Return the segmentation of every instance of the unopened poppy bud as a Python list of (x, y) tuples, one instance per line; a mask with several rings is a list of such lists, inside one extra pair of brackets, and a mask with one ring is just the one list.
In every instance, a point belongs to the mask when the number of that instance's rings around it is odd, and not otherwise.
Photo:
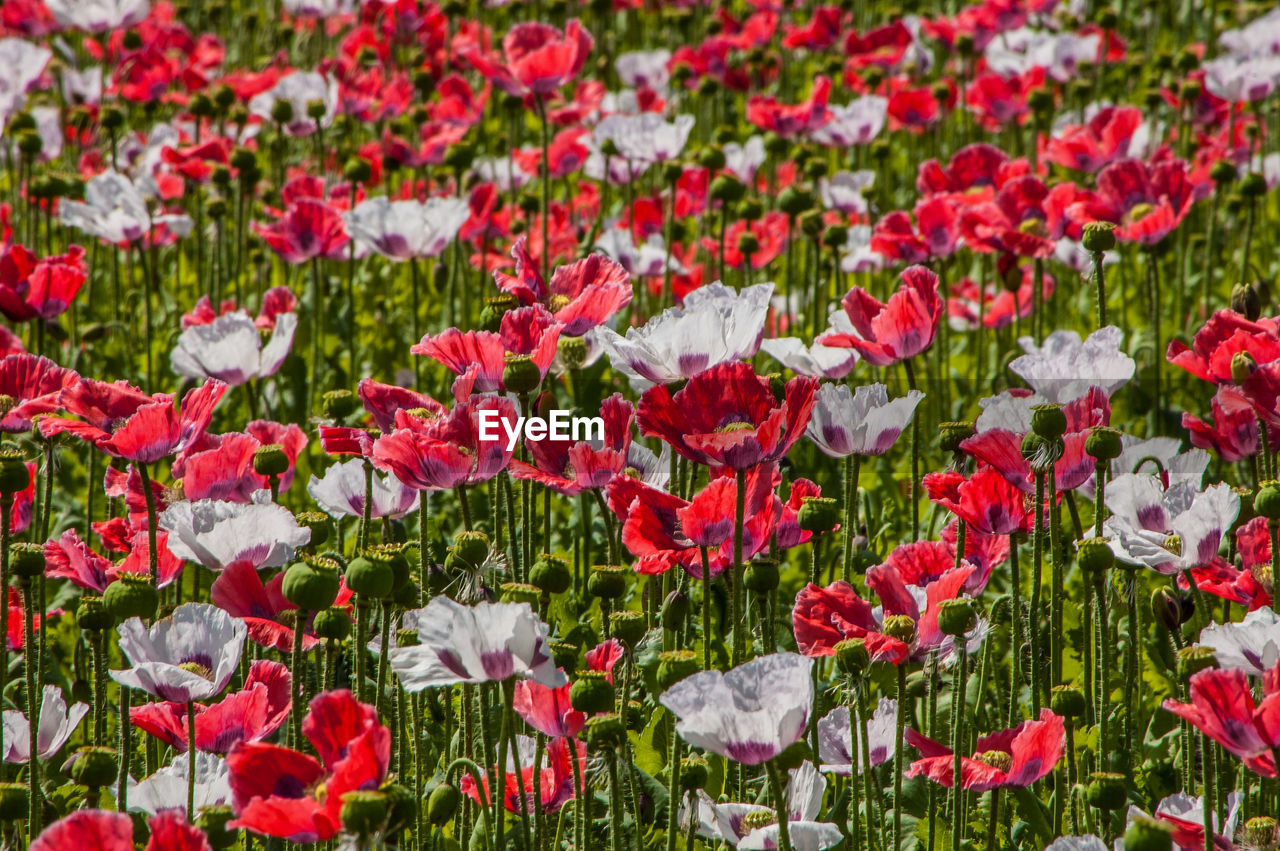
[(549, 554), (542, 554), (534, 563), (529, 574), (529, 581), (541, 591), (548, 594), (561, 594), (568, 590), (572, 583), (572, 574), (569, 564), (565, 559)]
[(92, 788), (106, 786), (116, 779), (118, 764), (115, 750), (109, 747), (93, 746), (86, 746), (78, 749), (63, 768), (78, 784)]
[(704, 788), (707, 782), (709, 774), (709, 765), (703, 757), (692, 756), (681, 760), (680, 784), (683, 790), (689, 792)]
[(318, 99), (314, 99), (307, 102), (306, 107), (306, 115), (314, 121), (319, 121), (326, 115), (327, 109), (323, 100)]
[[(1257, 320), (1261, 313), (1262, 305), (1258, 292), (1253, 286), (1241, 282), (1233, 287), (1230, 296), (1230, 308), (1251, 321)], [(1238, 352), (1237, 355), (1248, 354), (1244, 352)]]
[(260, 475), (270, 477), (283, 475), (288, 470), (290, 461), (282, 446), (278, 444), (269, 444), (257, 448), (253, 454), (252, 463), (254, 471)]
[(1247, 199), (1255, 199), (1264, 196), (1267, 191), (1267, 185), (1265, 177), (1261, 174), (1256, 172), (1249, 172), (1240, 180), (1239, 191), (1241, 196)]
[(608, 681), (604, 672), (589, 670), (580, 673), (570, 688), (570, 705), (577, 711), (592, 714), (610, 711), (614, 706), (616, 698), (614, 686)]
[(107, 611), (102, 596), (86, 594), (80, 598), (76, 612), (76, 619), (81, 629), (99, 632), (112, 628), (114, 622), (111, 613)]
[(542, 379), (539, 367), (529, 355), (507, 354), (502, 375), (502, 384), (508, 391), (521, 395), (530, 393), (538, 387)]
[(43, 575), (46, 564), (43, 546), (32, 542), (17, 542), (10, 545), (10, 569), (13, 574), (24, 579), (30, 579)]
[(864, 640), (859, 638), (853, 639), (844, 639), (837, 643), (834, 648), (837, 666), (841, 672), (850, 677), (858, 677), (864, 672), (870, 663), (869, 654)]
[(630, 571), (625, 567), (617, 565), (597, 565), (592, 567), (588, 581), (588, 590), (591, 595), (604, 599), (612, 600), (620, 598), (626, 593), (627, 575)]
[(1114, 233), (1115, 225), (1108, 222), (1096, 221), (1084, 225), (1082, 236), (1082, 244), (1085, 250), (1094, 253), (1100, 253), (1113, 250), (1116, 244), (1116, 238)]
[[(391, 566), (385, 560), (373, 557), (367, 552), (356, 557), (347, 565), (345, 573), (345, 585), (360, 596), (372, 599), (383, 599), (391, 593), (394, 575)], [(329, 599), (324, 606), (331, 605), (333, 601)], [(286, 575), (286, 586), (288, 583), (288, 576)]]
[(710, 184), (709, 195), (712, 200), (724, 203), (730, 203), (738, 201), (745, 195), (746, 187), (739, 181), (725, 173), (714, 178)]
[(1187, 679), (1201, 671), (1216, 667), (1217, 663), (1214, 652), (1211, 648), (1200, 645), (1190, 645), (1180, 649), (1177, 653), (1177, 669), (1180, 677)]
[(884, 620), (882, 628), (885, 635), (909, 645), (915, 641), (917, 636), (917, 627), (915, 621), (907, 615), (888, 615)]
[(1163, 822), (1143, 815), (1134, 816), (1123, 836), (1123, 851), (1171, 851), (1173, 844), (1172, 827)]
[(350, 615), (342, 609), (336, 608), (327, 608), (316, 613), (313, 620), (313, 631), (318, 638), (336, 641), (342, 641), (351, 634), (351, 622)]
[(627, 610), (611, 612), (609, 619), (610, 634), (628, 647), (634, 648), (644, 636), (646, 631), (646, 617), (642, 612)]
[(678, 590), (673, 590), (666, 596), (660, 611), (660, 623), (664, 629), (673, 631), (678, 630), (683, 626), (690, 608), (690, 599), (688, 595)]
[(296, 515), (296, 519), (299, 526), (310, 530), (311, 536), (308, 545), (312, 550), (317, 549), (329, 540), (332, 532), (332, 519), (320, 512), (308, 511)]
[(156, 588), (150, 577), (146, 574), (122, 573), (105, 589), (103, 596), (104, 605), (118, 622), (134, 616), (148, 621), (155, 615), (159, 600)]
[(1270, 521), (1280, 520), (1280, 482), (1272, 480), (1263, 482), (1260, 487), (1253, 503), (1256, 514)]
[(1085, 441), (1085, 452), (1097, 461), (1111, 461), (1118, 457), (1123, 450), (1123, 446), (1119, 430), (1113, 428), (1099, 426), (1091, 429)]
[(429, 824), (436, 827), (440, 827), (448, 823), (456, 813), (462, 797), (457, 787), (449, 783), (440, 783), (433, 788), (427, 796), (426, 815)]
[(700, 149), (697, 155), (697, 163), (703, 168), (712, 171), (718, 171), (726, 166), (726, 157), (724, 153), (720, 148), (708, 146)]
[(491, 550), (490, 539), (483, 531), (475, 530), (468, 530), (457, 534), (454, 539), (453, 548), (456, 557), (469, 567), (479, 567), (488, 559)]
[(658, 656), (657, 680), (660, 690), (665, 691), (687, 677), (699, 671), (699, 666), (696, 654), (689, 650), (674, 650), (661, 652)]
[(28, 808), (28, 793), (27, 786), (22, 783), (0, 783), (0, 822), (13, 822), (26, 817)]
[(31, 483), (31, 473), (21, 452), (11, 449), (0, 450), (0, 495), (11, 497), (27, 489)]
[(966, 597), (943, 601), (939, 604), (938, 615), (938, 621), (939, 627), (944, 634), (956, 637), (964, 636), (976, 626), (976, 615), (974, 611), (972, 602)]
[(1095, 772), (1089, 775), (1089, 781), (1086, 787), (1086, 799), (1089, 805), (1097, 809), (1109, 812), (1120, 809), (1125, 804), (1127, 797), (1125, 786), (1125, 775), (1111, 772)]
[(229, 848), (237, 841), (239, 831), (235, 829), (228, 829), (227, 824), (235, 817), (230, 805), (218, 805), (201, 807), (196, 819), (196, 825), (203, 830), (208, 838), (210, 846), (217, 851)]
[(1046, 403), (1033, 405), (1031, 409), (1031, 427), (1037, 435), (1050, 440), (1060, 438), (1066, 432), (1067, 420), (1061, 404)]
[(816, 534), (821, 534), (832, 531), (840, 521), (840, 508), (836, 499), (827, 497), (804, 497), (797, 515), (797, 522), (801, 530)]
[(1077, 542), (1077, 561), (1082, 571), (1087, 575), (1098, 576), (1114, 566), (1115, 558), (1108, 539), (1102, 538), (1089, 538)]
[(1245, 823), (1242, 834), (1242, 844), (1243, 848), (1256, 849), (1260, 851), (1274, 851), (1278, 842), (1276, 818), (1268, 816), (1259, 816), (1250, 819)]
[(1167, 629), (1173, 632), (1189, 620), (1194, 611), (1194, 607), (1190, 599), (1183, 597), (1168, 587), (1157, 587), (1151, 594), (1150, 604), (1153, 618)]
[(588, 743), (594, 750), (611, 750), (626, 740), (626, 728), (620, 716), (615, 713), (606, 713), (587, 719), (585, 732)]
[(963, 441), (973, 436), (976, 432), (975, 423), (967, 421), (942, 422), (939, 426), (939, 434), (940, 446), (943, 451), (954, 453), (960, 452)]
[(380, 830), (386, 819), (388, 810), (387, 796), (379, 791), (362, 791), (358, 790), (343, 794), (340, 816), (343, 827), (349, 832), (361, 837), (368, 837)]
[(1087, 706), (1083, 693), (1079, 688), (1067, 685), (1059, 685), (1051, 689), (1051, 698), (1050, 707), (1054, 713), (1065, 718), (1077, 718), (1083, 716), (1086, 710)]
[(281, 588), (284, 598), (300, 609), (307, 611), (318, 612), (329, 608), (335, 601), (340, 585), (339, 567), (336, 561), (326, 558), (312, 558), (297, 562), (286, 569)]
[(756, 594), (768, 594), (776, 590), (780, 582), (780, 573), (777, 563), (768, 559), (753, 560), (746, 566), (743, 576), (743, 583), (746, 588)]

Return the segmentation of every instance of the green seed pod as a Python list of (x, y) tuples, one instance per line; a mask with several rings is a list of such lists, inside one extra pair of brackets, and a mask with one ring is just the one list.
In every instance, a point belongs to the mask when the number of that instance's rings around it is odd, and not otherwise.
[(109, 584), (103, 594), (103, 601), (106, 608), (118, 622), (131, 617), (139, 617), (145, 621), (153, 618), (156, 612), (159, 600), (156, 588), (148, 574), (122, 573), (117, 576), (116, 580)]
[(960, 637), (966, 634), (975, 627), (977, 622), (972, 602), (964, 597), (952, 600), (946, 600), (939, 604), (938, 619), (939, 627), (944, 634), (956, 637)]
[(1210, 169), (1210, 178), (1217, 184), (1227, 185), (1234, 182), (1238, 177), (1238, 171), (1235, 165), (1230, 161), (1226, 159), (1222, 159), (1215, 162)]
[(381, 829), (387, 817), (389, 803), (386, 795), (380, 791), (352, 791), (343, 795), (340, 816), (344, 829), (360, 837), (369, 837)]
[(1055, 714), (1068, 718), (1077, 718), (1083, 716), (1087, 708), (1083, 693), (1079, 688), (1067, 685), (1058, 685), (1051, 690), (1051, 709)]
[(557, 345), (560, 359), (567, 369), (581, 369), (586, 362), (589, 352), (586, 341), (581, 337), (573, 337), (561, 336)]
[(404, 588), (411, 580), (411, 567), (406, 552), (406, 545), (397, 543), (372, 545), (365, 555), (371, 559), (386, 563), (392, 570), (392, 594)]
[(1242, 847), (1262, 851), (1274, 851), (1280, 839), (1277, 835), (1277, 819), (1270, 816), (1260, 816), (1249, 819), (1243, 826)]
[(1082, 244), (1085, 250), (1094, 253), (1101, 253), (1115, 249), (1116, 239), (1114, 232), (1115, 225), (1108, 222), (1097, 221), (1086, 224), (1083, 229), (1082, 238)]
[(313, 630), (318, 638), (337, 641), (343, 640), (350, 635), (352, 627), (350, 616), (345, 610), (337, 608), (327, 608), (316, 612), (313, 621)]
[(681, 768), (680, 783), (683, 790), (689, 792), (704, 788), (707, 782), (709, 774), (709, 765), (705, 759), (696, 756), (692, 756), (681, 760)]
[(939, 429), (940, 446), (943, 451), (954, 453), (962, 452), (960, 443), (976, 434), (975, 423), (966, 421), (953, 421), (940, 424)]
[(366, 183), (372, 178), (372, 167), (368, 160), (361, 157), (351, 157), (346, 162), (343, 167), (344, 178), (351, 183)]
[(856, 638), (840, 640), (834, 647), (837, 666), (841, 672), (850, 677), (859, 677), (871, 663), (864, 639)]
[(441, 783), (432, 788), (427, 797), (426, 816), (429, 824), (436, 827), (440, 827), (448, 823), (453, 817), (457, 811), (461, 798), (458, 788), (452, 784), (446, 783)]
[(576, 672), (580, 647), (570, 642), (562, 641), (551, 641), (550, 648), (555, 665), (564, 670), (568, 675), (572, 675)]
[(1031, 407), (1031, 422), (1032, 430), (1042, 438), (1052, 440), (1062, 437), (1066, 430), (1067, 422), (1062, 404), (1038, 404)]
[(304, 610), (318, 612), (329, 608), (335, 601), (340, 586), (339, 565), (332, 559), (317, 557), (297, 562), (286, 569), (281, 588), (285, 599)]
[(1095, 772), (1089, 775), (1089, 781), (1086, 788), (1086, 799), (1089, 805), (1097, 809), (1109, 812), (1117, 810), (1123, 807), (1127, 800), (1127, 794), (1125, 786), (1125, 775), (1111, 772)]
[(272, 120), (279, 125), (283, 125), (293, 121), (295, 114), (295, 110), (291, 101), (282, 98), (275, 101), (270, 112)]
[(10, 570), (16, 576), (23, 579), (31, 579), (41, 576), (44, 572), (46, 564), (43, 546), (32, 542), (18, 542), (10, 544)]
[(804, 497), (802, 501), (801, 507), (797, 515), (797, 521), (801, 530), (816, 534), (822, 534), (832, 531), (840, 521), (840, 506), (835, 498), (823, 497)]
[(745, 185), (736, 179), (726, 174), (722, 174), (714, 178), (710, 184), (709, 195), (712, 200), (724, 203), (733, 203), (739, 201), (745, 195), (746, 189)]
[(743, 583), (746, 588), (756, 594), (768, 594), (774, 591), (780, 584), (780, 573), (777, 563), (769, 559), (752, 560), (744, 569)]
[(118, 762), (115, 749), (110, 747), (86, 746), (78, 749), (69, 762), (69, 774), (78, 784), (92, 788), (96, 788), (108, 785), (117, 778)]
[(347, 566), (345, 573), (346, 585), (356, 594), (369, 599), (383, 599), (391, 594), (395, 573), (386, 559), (377, 558), (366, 552), (353, 559)]
[(560, 594), (565, 592), (572, 586), (573, 576), (568, 561), (560, 557), (548, 554), (541, 554), (534, 563), (529, 574), (529, 582), (543, 592), (549, 594)]
[(778, 194), (778, 208), (790, 217), (794, 219), (806, 211), (812, 209), (814, 205), (814, 199), (812, 193), (794, 186), (788, 186)]
[(615, 713), (606, 713), (589, 718), (586, 723), (585, 735), (590, 746), (595, 750), (612, 749), (618, 746), (626, 740), (627, 731), (622, 719)]
[(1140, 815), (1135, 817), (1124, 833), (1123, 842), (1123, 851), (1171, 851), (1173, 844), (1172, 828), (1163, 822)]
[(1249, 172), (1240, 180), (1239, 191), (1242, 197), (1249, 199), (1254, 199), (1259, 198), (1265, 195), (1267, 191), (1267, 186), (1265, 177), (1261, 174), (1256, 172)]
[(1085, 452), (1097, 461), (1111, 461), (1118, 457), (1123, 450), (1120, 430), (1112, 428), (1099, 426), (1091, 429), (1085, 443)]
[(738, 251), (749, 259), (760, 249), (760, 243), (757, 236), (749, 231), (744, 231), (738, 235), (737, 245)]
[(1115, 563), (1115, 558), (1108, 539), (1102, 538), (1089, 538), (1077, 542), (1077, 561), (1082, 570), (1086, 575), (1099, 576), (1111, 568)]
[[(31, 483), (31, 473), (22, 454), (16, 450), (10, 449), (0, 450), (0, 495), (7, 496), (13, 496), (27, 489)], [(10, 397), (7, 409), (14, 407)]]
[(507, 582), (501, 584), (499, 590), (500, 601), (507, 603), (525, 603), (536, 607), (542, 592), (536, 586), (528, 583)]
[(1274, 481), (1267, 481), (1262, 483), (1254, 500), (1254, 509), (1257, 515), (1272, 521), (1280, 520), (1280, 482)]
[(726, 166), (726, 157), (722, 150), (716, 147), (704, 147), (698, 152), (697, 159), (699, 165), (703, 168), (712, 171), (718, 171)]
[(629, 569), (619, 565), (597, 565), (592, 567), (588, 582), (588, 592), (598, 598), (609, 600), (615, 600), (622, 597), (626, 592)]
[(77, 621), (82, 629), (100, 632), (111, 628), (114, 624), (114, 620), (111, 614), (106, 608), (102, 596), (86, 594), (80, 598), (76, 613)]
[(196, 817), (196, 825), (204, 831), (212, 848), (219, 851), (230, 848), (235, 844), (239, 834), (238, 829), (228, 829), (227, 825), (234, 817), (234, 813), (229, 805), (203, 807)]
[(260, 475), (268, 477), (284, 475), (289, 469), (290, 461), (282, 446), (278, 444), (267, 444), (255, 450), (252, 461), (253, 470)]
[(502, 377), (502, 385), (509, 391), (521, 395), (530, 393), (540, 385), (542, 378), (539, 366), (527, 355), (507, 354)]
[(488, 559), (491, 549), (489, 537), (482, 531), (475, 530), (462, 532), (454, 537), (453, 549), (455, 556), (465, 565), (472, 568), (479, 567)]
[(696, 654), (689, 650), (673, 650), (660, 653), (658, 657), (659, 661), (657, 676), (658, 685), (662, 691), (666, 691), (678, 682), (700, 670)]
[(614, 707), (616, 699), (614, 686), (607, 680), (603, 672), (593, 671), (582, 671), (570, 687), (570, 704), (577, 711), (592, 714), (596, 714), (609, 711)]
[(917, 626), (914, 620), (906, 615), (890, 615), (884, 618), (883, 627), (883, 633), (904, 643), (910, 645), (915, 642), (917, 635)]
[(623, 610), (611, 613), (609, 618), (611, 634), (629, 648), (634, 648), (644, 636), (646, 631), (646, 616), (639, 611)]
[(308, 546), (311, 550), (315, 550), (322, 546), (330, 539), (333, 528), (332, 519), (320, 512), (310, 511), (301, 513), (295, 516), (299, 526), (310, 529), (311, 537)]
[(327, 419), (338, 421), (343, 420), (360, 408), (361, 402), (354, 394), (347, 390), (333, 390), (323, 393), (321, 408), (323, 416)]

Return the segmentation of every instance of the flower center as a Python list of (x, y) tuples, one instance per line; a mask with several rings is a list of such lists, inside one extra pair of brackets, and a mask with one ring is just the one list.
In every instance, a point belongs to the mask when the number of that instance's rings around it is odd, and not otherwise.
[(716, 429), (717, 433), (728, 433), (742, 431), (750, 431), (755, 427), (751, 424), (746, 422), (733, 422), (721, 426)]
[(1176, 556), (1182, 555), (1182, 544), (1180, 536), (1176, 534), (1172, 534), (1167, 536), (1164, 542), (1164, 548)]
[(1038, 218), (1030, 217), (1021, 222), (1018, 229), (1021, 233), (1044, 238), (1048, 238), (1048, 231), (1044, 221)]
[(553, 294), (548, 300), (547, 307), (550, 312), (555, 313), (565, 308), (571, 303), (571, 299), (562, 294)]
[(205, 679), (212, 681), (213, 677), (213, 673), (210, 668), (198, 662), (190, 661), (179, 664), (178, 667), (183, 670), (197, 675)]
[(1008, 772), (1011, 767), (1012, 761), (1012, 757), (1009, 752), (992, 750), (975, 754), (975, 759), (1002, 772)]
[(753, 831), (775, 824), (777, 820), (776, 815), (773, 811), (767, 810), (759, 810), (750, 812), (743, 817), (740, 826), (740, 834), (744, 836)]

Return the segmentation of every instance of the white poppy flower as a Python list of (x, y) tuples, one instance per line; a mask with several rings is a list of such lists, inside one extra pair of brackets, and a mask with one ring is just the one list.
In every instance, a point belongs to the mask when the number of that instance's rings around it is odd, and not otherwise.
[(138, 617), (129, 618), (117, 627), (120, 649), (132, 667), (110, 671), (111, 678), (123, 686), (143, 691), (160, 699), (182, 703), (210, 699), (223, 691), (238, 668), (247, 631), (245, 623), (212, 604), (187, 603), (177, 607), (171, 616), (157, 621), (148, 629)]

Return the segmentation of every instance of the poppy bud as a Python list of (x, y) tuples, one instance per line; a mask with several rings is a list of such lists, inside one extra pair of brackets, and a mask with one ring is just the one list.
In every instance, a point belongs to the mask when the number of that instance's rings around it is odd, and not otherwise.
[(286, 124), (292, 121), (294, 117), (294, 109), (293, 104), (290, 100), (284, 99), (278, 99), (273, 103), (270, 113), (272, 120), (280, 125)]
[[(386, 560), (374, 557), (369, 553), (363, 553), (352, 560), (346, 567), (345, 576), (346, 586), (360, 596), (373, 599), (382, 599), (390, 595), (394, 578), (393, 571), (390, 565)], [(331, 605), (333, 600), (329, 599), (324, 607)], [(288, 585), (288, 574), (286, 574), (286, 586)], [(286, 587), (286, 597), (290, 597)], [(311, 609), (310, 605), (303, 608)]]
[(502, 375), (502, 383), (506, 389), (519, 395), (529, 394), (538, 387), (542, 379), (539, 367), (529, 355), (507, 354)]
[(470, 567), (477, 567), (483, 564), (488, 558), (490, 554), (490, 540), (484, 532), (477, 530), (468, 530), (457, 534), (454, 539), (453, 550), (457, 558)]
[(697, 157), (698, 164), (703, 168), (713, 171), (717, 171), (724, 168), (726, 164), (726, 159), (725, 155), (721, 149), (717, 147), (705, 147), (699, 150)]
[(31, 474), (21, 453), (12, 449), (0, 450), (0, 495), (11, 497), (27, 489), (31, 483)]
[(780, 572), (776, 562), (766, 559), (752, 561), (746, 566), (743, 576), (743, 584), (749, 590), (757, 594), (769, 594), (779, 586), (780, 580)]
[(812, 181), (817, 181), (827, 176), (829, 169), (827, 162), (819, 159), (811, 159), (805, 163), (803, 171), (806, 178)]
[(28, 809), (28, 794), (27, 785), (20, 783), (0, 783), (0, 822), (11, 822), (26, 818)]
[(594, 749), (606, 749), (611, 750), (621, 744), (626, 738), (626, 729), (620, 716), (614, 712), (595, 716), (587, 720), (585, 733), (589, 745)]
[(1115, 562), (1114, 554), (1110, 547), (1109, 540), (1104, 538), (1089, 538), (1077, 542), (1077, 561), (1082, 571), (1089, 575), (1098, 576), (1111, 568)]
[(116, 779), (118, 764), (115, 750), (109, 747), (93, 746), (86, 746), (78, 749), (63, 768), (78, 784), (92, 788), (96, 788), (108, 785)]
[(310, 529), (311, 537), (308, 545), (313, 551), (328, 541), (332, 531), (332, 521), (328, 516), (320, 512), (310, 511), (295, 515), (299, 526)]
[(819, 210), (814, 209), (810, 209), (800, 215), (797, 220), (801, 231), (805, 236), (816, 240), (820, 235), (824, 226), (824, 222), (822, 214)]
[(907, 615), (889, 615), (883, 621), (883, 634), (909, 645), (915, 641), (917, 636), (917, 629), (915, 621)]
[(269, 444), (257, 448), (253, 454), (252, 463), (254, 471), (260, 475), (268, 477), (277, 477), (284, 474), (289, 468), (289, 459), (282, 446), (278, 444)]
[(456, 812), (461, 799), (460, 793), (457, 787), (449, 783), (441, 783), (432, 788), (427, 797), (426, 814), (428, 823), (433, 826), (438, 827), (445, 825), (451, 820)]
[(1123, 450), (1120, 431), (1114, 428), (1098, 426), (1091, 429), (1085, 441), (1085, 452), (1097, 461), (1111, 461), (1118, 457)]
[(326, 608), (316, 612), (313, 621), (313, 630), (316, 636), (323, 639), (338, 641), (343, 640), (351, 634), (351, 624), (350, 615), (344, 610), (337, 608)]
[(1155, 620), (1171, 631), (1177, 630), (1180, 626), (1188, 621), (1194, 612), (1194, 607), (1190, 599), (1184, 597), (1167, 587), (1157, 587), (1151, 594), (1150, 603), (1152, 614)]
[[(1230, 308), (1251, 321), (1257, 320), (1261, 313), (1262, 303), (1257, 290), (1249, 284), (1241, 283), (1233, 287), (1230, 296)], [(1238, 352), (1237, 355), (1248, 354), (1244, 352)]]
[(708, 780), (709, 766), (705, 759), (696, 756), (692, 756), (681, 760), (681, 767), (680, 781), (683, 791), (690, 792), (704, 788)]
[(1127, 799), (1127, 795), (1125, 787), (1125, 775), (1111, 772), (1095, 772), (1089, 775), (1089, 781), (1086, 788), (1086, 799), (1089, 805), (1097, 809), (1109, 812), (1117, 810), (1124, 806)]
[(548, 594), (561, 594), (568, 590), (572, 583), (572, 573), (566, 560), (557, 556), (543, 553), (534, 563), (529, 574), (529, 581), (541, 591)]
[(588, 579), (588, 590), (591, 595), (604, 599), (611, 600), (621, 598), (626, 592), (626, 578), (629, 571), (626, 567), (615, 565), (594, 565)]
[(368, 837), (380, 830), (387, 817), (388, 805), (387, 795), (379, 791), (361, 791), (357, 790), (343, 794), (340, 816), (343, 827), (348, 831), (360, 837)]
[(712, 200), (724, 203), (730, 203), (738, 201), (744, 196), (746, 189), (745, 185), (733, 177), (726, 174), (722, 174), (713, 179), (710, 185), (709, 195)]
[(586, 363), (589, 352), (586, 341), (581, 337), (571, 337), (561, 336), (558, 341), (558, 351), (560, 360), (567, 369), (574, 370), (582, 368)]
[(159, 600), (156, 588), (150, 577), (144, 574), (122, 573), (105, 589), (102, 602), (117, 622), (134, 616), (148, 621), (155, 615)]
[(1172, 828), (1164, 822), (1138, 814), (1126, 830), (1123, 837), (1123, 851), (1171, 851), (1173, 844)]
[(1051, 689), (1051, 709), (1055, 714), (1068, 718), (1075, 718), (1083, 716), (1087, 707), (1084, 696), (1081, 690), (1073, 686), (1059, 685)]
[(1201, 645), (1190, 645), (1180, 649), (1177, 653), (1177, 667), (1179, 676), (1186, 679), (1201, 671), (1216, 667), (1216, 658), (1212, 649)]
[(738, 235), (737, 246), (738, 250), (749, 260), (760, 248), (760, 243), (758, 237), (749, 231), (744, 231)]
[(666, 597), (661, 608), (659, 618), (663, 629), (675, 631), (682, 627), (688, 614), (690, 606), (690, 599), (688, 595), (678, 590), (673, 590)]
[(610, 628), (610, 634), (629, 648), (633, 648), (643, 637), (646, 631), (646, 619), (644, 614), (637, 611), (623, 610), (611, 613), (609, 618)]
[(203, 830), (208, 838), (211, 847), (220, 851), (231, 847), (236, 841), (239, 831), (235, 829), (228, 829), (227, 824), (233, 819), (234, 814), (230, 806), (225, 805), (201, 807), (196, 819), (196, 825)]
[(699, 671), (699, 666), (696, 655), (692, 650), (673, 650), (663, 652), (658, 655), (657, 681), (660, 689), (665, 692), (678, 682)]
[(285, 570), (281, 588), (285, 599), (304, 611), (318, 612), (329, 608), (335, 601), (340, 584), (338, 563), (331, 559), (318, 557), (296, 562)]
[(1060, 438), (1065, 432), (1067, 425), (1066, 417), (1061, 404), (1046, 403), (1031, 406), (1031, 426), (1034, 433), (1048, 440)]
[(956, 637), (960, 637), (966, 634), (976, 626), (976, 617), (972, 602), (965, 597), (943, 601), (939, 604), (938, 617), (939, 627), (944, 634)]
[(663, 179), (666, 184), (673, 185), (678, 182), (684, 171), (684, 165), (675, 161), (668, 161), (662, 164), (661, 172)]
[(1269, 816), (1259, 816), (1250, 819), (1246, 822), (1243, 829), (1242, 846), (1246, 848), (1257, 849), (1261, 851), (1273, 851), (1277, 846), (1277, 819)]
[(604, 672), (589, 670), (581, 672), (570, 688), (570, 705), (577, 711), (592, 714), (606, 712), (612, 709), (616, 699), (614, 687), (607, 679)]
[(367, 183), (373, 176), (373, 166), (363, 157), (350, 157), (342, 166), (342, 175), (349, 183)]
[(862, 638), (840, 640), (834, 647), (837, 665), (840, 671), (850, 677), (859, 677), (870, 663), (869, 654)]
[(1267, 193), (1267, 186), (1265, 177), (1261, 174), (1256, 172), (1249, 172), (1240, 180), (1239, 191), (1242, 197), (1249, 199), (1255, 199), (1261, 197)]
[(840, 518), (840, 509), (836, 499), (825, 497), (804, 497), (800, 508), (797, 514), (797, 521), (801, 530), (817, 534), (821, 534), (832, 531), (838, 523)]
[(1102, 253), (1114, 249), (1116, 244), (1116, 238), (1114, 233), (1115, 225), (1108, 222), (1096, 221), (1084, 225), (1082, 236), (1082, 244), (1085, 249), (1093, 253)]
[(43, 574), (46, 564), (43, 546), (32, 542), (17, 542), (10, 545), (10, 569), (14, 575), (26, 579), (34, 578)]
[(967, 421), (958, 421), (954, 422), (944, 422), (939, 425), (939, 436), (941, 449), (946, 452), (957, 453), (961, 451), (961, 443), (976, 433), (975, 423)]
[(1270, 521), (1280, 520), (1280, 482), (1274, 481), (1262, 482), (1253, 503), (1256, 514)]

